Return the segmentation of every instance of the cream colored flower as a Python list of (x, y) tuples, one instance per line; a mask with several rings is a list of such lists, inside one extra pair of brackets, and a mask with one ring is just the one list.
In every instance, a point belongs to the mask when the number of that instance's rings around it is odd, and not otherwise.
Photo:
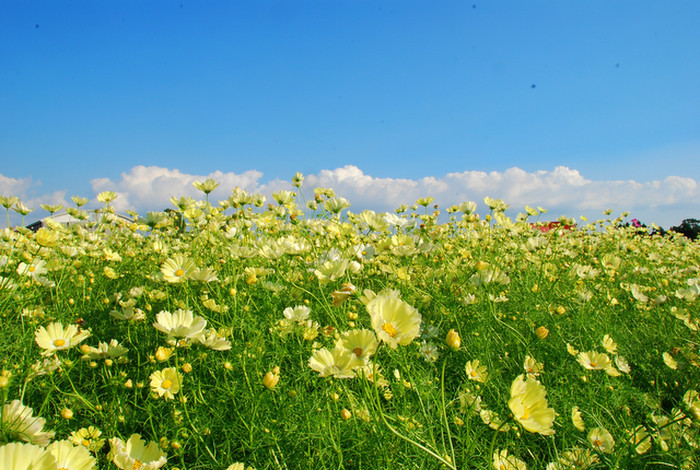
[(667, 367), (671, 368), (669, 369), (677, 370), (678, 366), (677, 362), (675, 360), (672, 355), (665, 351), (662, 355), (663, 360)]
[(97, 348), (86, 345), (81, 346), (81, 350), (84, 354), (82, 358), (84, 360), (115, 359), (120, 363), (128, 362), (128, 358), (124, 357), (128, 350), (127, 348), (120, 345), (118, 341), (112, 338), (109, 343), (99, 342)]
[(593, 448), (597, 451), (603, 453), (612, 453), (614, 446), (614, 440), (612, 436), (606, 429), (601, 427), (596, 427), (598, 428), (591, 429), (588, 434), (588, 439)]
[(177, 394), (181, 387), (183, 376), (173, 367), (154, 372), (150, 376), (150, 382), (151, 390), (160, 397), (165, 397), (165, 399), (173, 399), (175, 394)]
[(325, 348), (314, 351), (308, 362), (310, 368), (318, 372), (321, 377), (333, 376), (337, 378), (353, 378), (355, 374), (352, 368), (353, 354), (348, 354), (347, 350), (335, 347), (331, 352)]
[(641, 455), (647, 452), (651, 447), (651, 437), (644, 426), (640, 425), (628, 434), (630, 435), (629, 440), (630, 444), (634, 447), (636, 453)]
[(0, 446), (0, 467), (3, 470), (33, 470), (40, 467), (36, 466), (37, 461), (45, 454), (46, 450), (38, 445), (15, 442)]
[(466, 373), (468, 379), (483, 383), (485, 382), (488, 375), (487, 368), (485, 365), (481, 364), (479, 360), (475, 359), (466, 363), (465, 368)]
[(231, 348), (231, 343), (226, 337), (221, 335), (214, 329), (210, 328), (203, 331), (202, 335), (198, 337), (199, 342), (203, 345), (213, 350), (219, 351), (230, 350)]
[(171, 283), (177, 283), (185, 281), (193, 274), (196, 269), (195, 263), (190, 259), (182, 255), (177, 254), (166, 260), (161, 268), (161, 272), (164, 280)]
[(158, 330), (167, 334), (167, 342), (170, 344), (176, 343), (175, 338), (197, 339), (202, 335), (207, 324), (206, 320), (199, 316), (195, 316), (192, 311), (188, 310), (179, 309), (172, 313), (165, 311), (159, 312), (156, 316), (157, 321), (152, 325)]
[(38, 346), (45, 350), (41, 354), (47, 356), (51, 355), (60, 350), (64, 350), (72, 348), (90, 336), (89, 330), (82, 330), (77, 326), (72, 324), (65, 327), (60, 323), (54, 322), (45, 327), (41, 326), (35, 333), (35, 340)]
[(585, 368), (591, 370), (605, 370), (610, 367), (612, 367), (612, 364), (608, 355), (603, 353), (598, 353), (594, 351), (590, 351), (586, 352), (581, 352), (577, 357), (577, 361)]
[(494, 452), (493, 459), (493, 468), (496, 470), (527, 470), (527, 465), (523, 461), (512, 455), (508, 455), (508, 451), (506, 449), (502, 450), (498, 449)]
[(549, 407), (546, 398), (546, 390), (538, 381), (533, 378), (529, 377), (526, 380), (522, 374), (516, 378), (511, 387), (511, 397), (508, 403), (509, 407), (513, 413), (516, 420), (528, 431), (545, 435), (549, 435), (554, 434), (553, 424), (555, 417), (555, 411)]
[(379, 339), (387, 343), (390, 347), (395, 349), (399, 345), (407, 345), (411, 343), (415, 337), (419, 334), (421, 322), (421, 315), (416, 309), (400, 299), (391, 296), (379, 295), (370, 301), (366, 306), (366, 308), (370, 315), (372, 325)]
[(47, 447), (45, 453), (36, 463), (36, 468), (40, 469), (75, 470), (91, 470), (96, 468), (96, 459), (91, 455), (89, 450), (83, 446), (75, 446), (68, 440), (55, 441)]
[(28, 276), (32, 278), (32, 279), (36, 279), (42, 275), (47, 273), (48, 271), (46, 267), (47, 263), (42, 259), (35, 259), (32, 263), (28, 264), (24, 262), (20, 262), (16, 268), (16, 272), (20, 275)]
[(167, 460), (166, 454), (160, 448), (157, 442), (151, 441), (146, 445), (139, 434), (132, 434), (125, 444), (123, 440), (115, 437), (110, 440), (111, 451), (109, 455), (112, 461), (117, 467), (123, 470), (154, 470), (162, 467), (166, 464)]
[(524, 361), (523, 367), (528, 376), (535, 378), (539, 376), (543, 372), (544, 368), (544, 364), (538, 361), (531, 356), (527, 355)]
[(365, 329), (353, 329), (342, 334), (340, 338), (336, 343), (336, 347), (347, 351), (352, 357), (352, 367), (365, 365), (369, 362), (370, 358), (376, 351), (379, 344), (373, 331)]
[(608, 335), (606, 334), (603, 338), (601, 342), (601, 343), (606, 350), (609, 354), (616, 354), (617, 352), (617, 347), (618, 347), (614, 340)]
[(46, 420), (40, 417), (34, 417), (32, 408), (26, 407), (18, 400), (14, 400), (3, 405), (2, 410), (0, 424), (0, 428), (9, 438), (22, 440), (22, 441), (41, 446), (46, 446), (54, 435), (54, 431), (43, 431)]
[(571, 418), (572, 422), (576, 429), (582, 432), (585, 431), (585, 424), (581, 416), (581, 413), (578, 407), (579, 406), (573, 406), (571, 414)]
[(82, 428), (77, 431), (73, 431), (68, 438), (75, 446), (81, 445), (93, 452), (97, 452), (101, 450), (105, 443), (105, 439), (101, 437), (102, 433), (99, 429), (93, 426), (89, 426), (88, 428)]

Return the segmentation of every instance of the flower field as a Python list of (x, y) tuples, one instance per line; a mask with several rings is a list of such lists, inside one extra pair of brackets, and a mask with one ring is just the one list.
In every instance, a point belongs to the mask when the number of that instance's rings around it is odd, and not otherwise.
[[(91, 218), (82, 197), (67, 211), (74, 223), (48, 223), (37, 231), (6, 228), (0, 235), (0, 468), (5, 469), (300, 469), (441, 469), (697, 468), (700, 463), (699, 245), (679, 235), (650, 235), (621, 217), (548, 223), (545, 210), (527, 207), (514, 220), (505, 216), (506, 203), (488, 197), (480, 208), (472, 201), (440, 211), (428, 197), (390, 213), (352, 212), (349, 202), (327, 188), (317, 188), (312, 195), (280, 190), (270, 199), (235, 188), (228, 199), (214, 203), (208, 197), (218, 183), (210, 180), (196, 184), (202, 199), (172, 198), (172, 209), (123, 219), (113, 213), (114, 193), (100, 193), (101, 208)], [(8, 211), (22, 202), (4, 196), (1, 201)], [(301, 188), (302, 176), (296, 175), (292, 187)]]

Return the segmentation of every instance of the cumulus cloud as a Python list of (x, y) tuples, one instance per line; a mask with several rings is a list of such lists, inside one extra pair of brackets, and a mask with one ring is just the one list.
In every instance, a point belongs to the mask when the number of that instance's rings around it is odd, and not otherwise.
[(202, 193), (192, 185), (197, 181), (203, 182), (210, 177), (221, 184), (210, 195), (210, 200), (215, 201), (227, 198), (233, 188), (237, 186), (248, 191), (254, 192), (258, 190), (258, 181), (264, 175), (260, 172), (253, 170), (247, 171), (241, 174), (217, 171), (204, 175), (193, 175), (184, 173), (177, 169), (171, 169), (154, 166), (136, 166), (129, 171), (121, 174), (121, 179), (114, 181), (108, 178), (99, 178), (91, 180), (91, 185), (96, 194), (100, 192), (109, 190), (117, 193), (118, 197), (114, 202), (115, 209), (123, 211), (129, 209), (138, 211), (151, 210), (160, 210), (173, 205), (170, 201), (171, 196), (200, 198)]
[[(699, 214), (687, 212), (700, 209), (700, 189), (695, 179), (679, 176), (670, 176), (658, 180), (643, 182), (631, 180), (593, 180), (585, 178), (578, 170), (562, 166), (553, 169), (528, 172), (516, 167), (499, 172), (468, 171), (451, 173), (441, 176), (429, 176), (417, 179), (377, 177), (365, 173), (356, 166), (348, 165), (340, 168), (322, 170), (306, 176), (302, 190), (308, 199), (316, 186), (333, 188), (338, 196), (346, 197), (352, 203), (351, 210), (358, 212), (364, 209), (390, 211), (403, 204), (411, 205), (419, 198), (429, 196), (442, 208), (469, 200), (477, 202), (480, 212), (484, 213), (488, 210), (483, 202), (485, 196), (502, 199), (511, 206), (510, 216), (523, 210), (525, 205), (545, 207), (549, 212), (546, 217), (553, 219), (563, 214), (574, 218), (584, 214), (590, 218), (601, 218), (603, 210), (610, 208), (617, 212), (630, 211), (632, 216), (648, 223), (654, 222), (665, 227), (678, 224), (684, 218), (695, 217)], [(227, 198), (235, 187), (265, 194), (270, 200), (272, 192), (292, 188), (290, 181), (275, 179), (265, 182), (260, 171), (252, 170), (241, 173), (215, 171), (207, 174), (195, 175), (172, 169), (154, 166), (137, 166), (121, 174), (118, 179), (98, 178), (90, 181), (95, 194), (107, 190), (115, 191), (119, 196), (114, 203), (117, 210), (124, 211), (130, 209), (142, 213), (148, 210), (160, 210), (171, 206), (170, 197), (190, 196), (202, 200), (203, 194), (192, 186), (192, 182), (213, 178), (221, 184), (209, 197), (213, 203)], [(48, 202), (52, 203), (65, 202), (65, 189), (38, 197), (34, 196), (40, 184), (29, 179), (15, 179), (0, 175), (0, 194), (30, 198), (30, 203)]]

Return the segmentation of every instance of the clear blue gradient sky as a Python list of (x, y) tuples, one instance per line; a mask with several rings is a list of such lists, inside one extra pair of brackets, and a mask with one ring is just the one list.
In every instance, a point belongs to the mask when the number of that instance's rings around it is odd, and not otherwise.
[[(609, 207), (667, 226), (700, 215), (700, 6), (698, 1), (398, 1), (329, 0), (325, 1), (9, 1), (3, 4), (0, 31), (0, 195), (17, 195), (37, 207), (36, 216), (46, 215), (37, 203), (69, 201), (72, 194), (93, 197), (101, 189), (118, 190), (124, 205), (140, 211), (164, 209), (148, 206), (156, 189), (189, 192), (192, 180), (220, 174), (222, 181), (268, 191), (282, 186), (297, 171), (316, 177), (309, 180), (342, 187), (357, 212), (374, 201), (362, 199), (369, 185), (378, 189), (374, 200), (405, 188), (403, 203), (433, 191), (443, 207), (459, 198), (501, 197), (521, 211), (525, 204), (549, 205), (553, 215), (599, 214)], [(524, 172), (513, 177), (514, 167)]]

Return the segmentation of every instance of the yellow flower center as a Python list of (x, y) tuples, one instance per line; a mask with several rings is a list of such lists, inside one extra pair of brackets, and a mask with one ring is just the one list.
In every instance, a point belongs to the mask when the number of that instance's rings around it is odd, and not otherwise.
[(143, 466), (143, 464), (139, 459), (135, 459), (135, 460), (132, 466), (132, 470), (136, 470), (141, 467)]
[(172, 384), (172, 381), (167, 379), (166, 379), (162, 382), (161, 387), (163, 388), (167, 390), (167, 389), (171, 388)]
[(56, 470), (69, 470), (69, 469), (65, 467), (61, 467)]
[(390, 337), (394, 338), (398, 332), (394, 326), (390, 323), (386, 323), (382, 325), (382, 330), (386, 332)]
[(87, 439), (83, 439), (81, 442), (81, 444), (85, 447), (89, 447), (90, 443)]
[(592, 361), (591, 360), (590, 365), (592, 368), (596, 368), (598, 367), (598, 363), (594, 361)]
[(473, 370), (471, 371), (470, 372), (470, 376), (473, 377), (477, 377), (478, 373), (474, 370)]
[(184, 274), (184, 270), (181, 268), (180, 268), (176, 270), (174, 274), (179, 277), (183, 276)]
[(29, 272), (31, 273), (35, 271), (36, 269), (36, 267), (34, 266), (30, 266), (28, 269)]
[(64, 346), (66, 345), (66, 341), (62, 339), (55, 339), (53, 343), (54, 346), (59, 348)]
[(598, 439), (595, 439), (593, 442), (594, 447), (601, 447), (603, 443), (602, 440)]
[(355, 356), (359, 358), (362, 354), (363, 353), (363, 349), (360, 347), (356, 347), (352, 350), (355, 355)]

